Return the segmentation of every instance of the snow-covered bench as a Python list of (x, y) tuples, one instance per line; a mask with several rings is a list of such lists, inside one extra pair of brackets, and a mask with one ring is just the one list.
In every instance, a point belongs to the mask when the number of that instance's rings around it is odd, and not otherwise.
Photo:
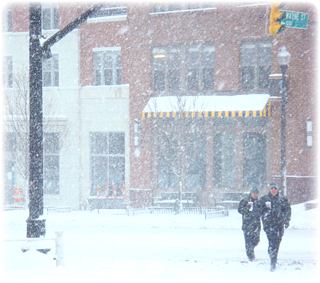
[(89, 197), (88, 200), (87, 198), (90, 210), (91, 211), (97, 209), (99, 214), (99, 209), (126, 209), (126, 205), (125, 201), (126, 200), (121, 197), (117, 198), (113, 198), (99, 197), (93, 196), (95, 197)]
[[(159, 197), (155, 197), (154, 200), (154, 205), (165, 206), (163, 205), (169, 206), (173, 206), (176, 200), (179, 199), (179, 193), (177, 192), (162, 192)], [(197, 193), (189, 192), (183, 192), (182, 195), (182, 203), (188, 206), (190, 205), (194, 205), (196, 203), (198, 199), (198, 195)]]

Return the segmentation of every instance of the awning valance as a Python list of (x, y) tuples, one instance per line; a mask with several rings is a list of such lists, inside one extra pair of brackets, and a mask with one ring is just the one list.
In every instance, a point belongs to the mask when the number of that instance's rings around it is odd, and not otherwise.
[(180, 97), (176, 96), (172, 96), (152, 97), (145, 107), (142, 113), (142, 118), (148, 118), (181, 117), (182, 114), (185, 117), (248, 117), (253, 116), (262, 117), (271, 116), (271, 112), (269, 102), (270, 94), (245, 94), (243, 95), (224, 95), (202, 96), (184, 96)]

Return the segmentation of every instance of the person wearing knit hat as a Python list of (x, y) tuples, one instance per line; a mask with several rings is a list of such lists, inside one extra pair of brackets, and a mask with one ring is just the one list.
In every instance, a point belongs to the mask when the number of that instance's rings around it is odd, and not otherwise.
[(261, 213), (261, 217), (263, 224), (263, 228), (266, 233), (268, 240), (268, 252), (270, 259), (271, 263), (271, 267), (270, 271), (275, 271), (276, 267), (277, 259), (279, 248), (282, 238), (284, 234), (284, 228), (288, 228), (291, 217), (291, 208), (287, 198), (279, 193), (279, 188), (277, 183), (273, 182), (269, 185), (270, 190), (268, 195), (263, 196), (260, 201)]
[(257, 187), (252, 187), (251, 191), (249, 192), (252, 194), (259, 194), (259, 191)]
[(257, 246), (260, 241), (261, 222), (260, 221), (260, 203), (258, 199), (258, 195), (259, 191), (257, 187), (252, 187), (249, 194), (245, 198), (241, 200), (239, 204), (238, 211), (242, 216), (242, 229), (244, 234), (246, 253), (249, 261), (253, 261), (255, 258), (254, 248)]
[(279, 190), (279, 187), (277, 183), (276, 182), (272, 182), (272, 184), (271, 182), (269, 186), (271, 191), (272, 188), (274, 188), (278, 190)]

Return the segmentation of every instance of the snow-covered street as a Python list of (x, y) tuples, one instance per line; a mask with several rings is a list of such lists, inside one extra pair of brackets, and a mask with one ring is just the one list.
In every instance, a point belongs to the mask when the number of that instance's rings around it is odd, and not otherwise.
[[(70, 278), (91, 279), (99, 277), (112, 281), (125, 280), (151, 282), (209, 281), (247, 280), (252, 276), (258, 276), (259, 280), (286, 281), (315, 280), (317, 268), (316, 262), (317, 254), (317, 209), (305, 211), (303, 205), (294, 205), (290, 228), (286, 230), (281, 244), (276, 272), (271, 274), (267, 249), (267, 239), (265, 233), (261, 231), (261, 240), (256, 249), (256, 262), (248, 262), (245, 255), (244, 242), (241, 226), (241, 215), (235, 210), (230, 210), (230, 216), (205, 220), (204, 215), (141, 215), (128, 217), (123, 210), (101, 210), (99, 214), (95, 211), (75, 211), (71, 213), (50, 214), (46, 216), (47, 238), (53, 238), (57, 230), (62, 230), (64, 234), (65, 256), (65, 266), (57, 268), (53, 259), (55, 252), (54, 241), (48, 242), (52, 250), (46, 255), (31, 251), (23, 254), (20, 249), (23, 242), (4, 242), (4, 272), (10, 281), (45, 279), (46, 280), (61, 280)], [(23, 211), (3, 211), (4, 228), (3, 239), (20, 239), (25, 237), (27, 210)]]

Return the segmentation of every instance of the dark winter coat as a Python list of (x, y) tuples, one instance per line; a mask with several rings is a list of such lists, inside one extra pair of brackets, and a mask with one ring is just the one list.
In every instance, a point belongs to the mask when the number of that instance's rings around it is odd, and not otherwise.
[[(248, 196), (241, 200), (239, 204), (238, 211), (242, 216), (242, 230), (249, 232), (260, 232), (261, 228), (260, 213), (260, 203), (258, 199), (253, 199), (251, 196), (251, 192)], [(253, 207), (252, 211), (248, 210), (250, 209), (249, 202), (253, 202)]]
[[(266, 232), (274, 230), (283, 230), (284, 225), (289, 226), (289, 222), (291, 218), (291, 208), (289, 203), (286, 197), (278, 193), (278, 194), (274, 196), (270, 193), (262, 197), (260, 201), (261, 211), (261, 217), (263, 224), (263, 228)], [(271, 204), (271, 208), (268, 208), (266, 204), (269, 201)]]

